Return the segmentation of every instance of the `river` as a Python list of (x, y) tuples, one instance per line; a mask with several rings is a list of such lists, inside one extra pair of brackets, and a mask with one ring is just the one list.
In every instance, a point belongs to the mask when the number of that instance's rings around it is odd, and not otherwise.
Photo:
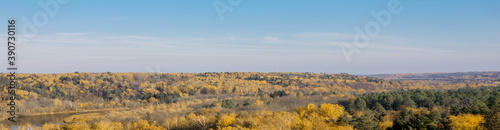
[(45, 123), (49, 123), (62, 124), (64, 119), (65, 118), (74, 115), (78, 114), (93, 113), (101, 113), (104, 111), (100, 111), (98, 112), (76, 112), (72, 113), (56, 114), (43, 115), (31, 116), (21, 116), (15, 119), (16, 122), (8, 121), (10, 120), (4, 120), (0, 122), (3, 124), (5, 125), (3, 126), (9, 127), (10, 125), (10, 129), (15, 130), (17, 130), (19, 126), (25, 125), (26, 127), (26, 124), (31, 124), (32, 128), (38, 127), (42, 127)]

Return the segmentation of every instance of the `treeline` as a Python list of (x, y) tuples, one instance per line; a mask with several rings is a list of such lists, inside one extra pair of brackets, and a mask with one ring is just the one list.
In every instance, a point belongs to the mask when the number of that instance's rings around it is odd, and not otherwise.
[(392, 122), (392, 125), (387, 126), (388, 129), (419, 129), (423, 128), (434, 129), (438, 128), (441, 129), (479, 129), (484, 128), (493, 129), (500, 128), (500, 86), (495, 87), (483, 87), (473, 88), (467, 87), (456, 90), (438, 91), (417, 89), (417, 90), (387, 92), (366, 94), (358, 96), (355, 100), (351, 100), (344, 103), (347, 110), (351, 115), (356, 115), (359, 113), (364, 113), (360, 116), (353, 116), (351, 124), (356, 128), (363, 129), (373, 129), (383, 124), (377, 122)]
[[(101, 98), (105, 101), (111, 101), (116, 99), (137, 101), (150, 100), (143, 98), (150, 94), (165, 93), (169, 95), (179, 95), (167, 100), (175, 101), (175, 97), (184, 97), (202, 94), (210, 94), (259, 95), (258, 88), (268, 93), (280, 90), (286, 91), (290, 94), (297, 95), (301, 93), (305, 95), (316, 94), (323, 94), (340, 93), (347, 94), (351, 93), (378, 92), (403, 89), (443, 89), (458, 88), (467, 86), (471, 87), (500, 84), (495, 82), (487, 84), (483, 83), (478, 83), (466, 84), (462, 83), (450, 84), (439, 84), (434, 82), (418, 81), (393, 81), (367, 77), (363, 76), (356, 76), (343, 73), (339, 74), (295, 73), (266, 73), (244, 72), (234, 72), (208, 73), (73, 73), (51, 74), (18, 74), (18, 84), (20, 99), (27, 99), (29, 95), (44, 98), (67, 100), (72, 101), (78, 101)], [(5, 83), (9, 80), (5, 73), (0, 76), (0, 82)], [(6, 88), (6, 84), (0, 85)]]
[(415, 80), (434, 81), (438, 81), (450, 83), (466, 83), (470, 84), (479, 83), (489, 83), (500, 82), (500, 72), (498, 71), (490, 71), (488, 72), (466, 72), (444, 73), (414, 73), (392, 74), (386, 74), (370, 75), (369, 77), (379, 78), (391, 80)]
[[(257, 73), (253, 72), (193, 73), (111, 73), (72, 73), (50, 74), (17, 74), (18, 87), (16, 93), (21, 104), (26, 106), (20, 106), (19, 113), (29, 114), (40, 113), (46, 113), (62, 111), (73, 111), (77, 110), (122, 107), (136, 107), (146, 105), (152, 103), (172, 103), (187, 97), (199, 97), (205, 95), (225, 95), (259, 97), (264, 98), (269, 97), (273, 98), (277, 97), (288, 96), (300, 97), (307, 96), (349, 95), (375, 91), (386, 91), (403, 88), (408, 89), (421, 84), (416, 82), (394, 81), (390, 81), (360, 76), (355, 76), (347, 74), (289, 73)], [(0, 84), (3, 90), (0, 96), (3, 100), (7, 100), (7, 84)], [(0, 82), (4, 83), (8, 82), (7, 74), (1, 74), (0, 78)], [(445, 85), (441, 85), (434, 88), (445, 87), (450, 87)], [(56, 108), (48, 108), (51, 106), (56, 106)]]
[[(234, 107), (233, 100), (224, 100), (216, 105), (205, 108), (190, 111), (185, 114), (174, 116), (153, 116), (152, 113), (162, 113), (166, 108), (143, 109), (121, 112), (111, 112), (104, 115), (92, 114), (79, 115), (66, 118), (63, 125), (51, 124), (44, 124), (43, 129), (99, 128), (116, 129), (170, 129), (174, 130), (195, 129), (218, 129), (231, 130), (236, 129), (240, 130), (263, 129), (291, 129), (314, 130), (351, 130), (355, 129), (366, 130), (378, 129), (383, 130), (424, 129), (496, 129), (500, 128), (500, 112), (498, 108), (500, 104), (499, 96), (500, 92), (500, 86), (494, 87), (463, 88), (456, 90), (445, 91), (425, 90), (395, 91), (397, 92), (364, 94), (355, 99), (350, 100), (340, 104), (323, 103), (319, 104), (313, 103), (286, 111), (259, 110), (251, 111), (228, 111), (242, 107)], [(486, 107), (472, 103), (468, 104), (455, 104), (439, 100), (444, 98), (472, 99), (484, 103)], [(419, 99), (426, 100), (434, 101), (434, 105), (429, 105), (424, 102), (420, 102)], [(250, 106), (262, 106), (262, 101), (257, 101)], [(130, 117), (140, 117), (131, 121)]]
[[(458, 83), (421, 80), (405, 80), (397, 81), (345, 74), (295, 73), (223, 72), (208, 72), (206, 73), (72, 73), (50, 74), (17, 74), (17, 81), (16, 104), (19, 109), (15, 109), (19, 115), (50, 114), (61, 112), (69, 112), (124, 108), (116, 110), (128, 110), (104, 115), (95, 122), (86, 122), (89, 127), (101, 121), (110, 123), (117, 122), (123, 124), (123, 129), (134, 129), (128, 126), (134, 123), (145, 125), (145, 121), (151, 126), (160, 126), (164, 128), (173, 129), (196, 128), (190, 125), (202, 125), (193, 123), (184, 124), (178, 120), (182, 117), (186, 119), (191, 112), (197, 116), (196, 120), (200, 121), (202, 117), (206, 118), (203, 129), (217, 129), (216, 123), (224, 115), (234, 114), (239, 120), (238, 113), (255, 113), (256, 118), (262, 115), (254, 112), (265, 111), (272, 114), (280, 111), (287, 112), (302, 119), (302, 125), (275, 127), (271, 128), (310, 128), (310, 124), (318, 123), (333, 128), (340, 126), (348, 128), (367, 129), (375, 129), (401, 128), (397, 126), (449, 128), (452, 123), (451, 119), (457, 119), (463, 117), (468, 113), (481, 117), (485, 115), (495, 115), (497, 106), (491, 106), (496, 88), (483, 88), (479, 86), (499, 86), (500, 82), (492, 82)], [(301, 116), (297, 110), (299, 106), (307, 106), (312, 103), (320, 108), (323, 103), (336, 105), (339, 101), (345, 114), (340, 115), (336, 120), (331, 119), (327, 122), (311, 118), (319, 115)], [(419, 124), (405, 124), (404, 121), (397, 123), (397, 118), (401, 112), (409, 114), (408, 118), (418, 117)], [(1, 84), (2, 90), (0, 96), (3, 100), (7, 100), (8, 93), (6, 84)], [(434, 110), (442, 117), (430, 122), (425, 117), (430, 118)], [(239, 128), (260, 128), (253, 125), (242, 123)], [(0, 82), (7, 83), (8, 79), (5, 74), (0, 74)], [(0, 104), (0, 111), (6, 111), (6, 104)], [(1, 117), (6, 119), (8, 113), (1, 113)], [(467, 90), (472, 92), (456, 93)], [(229, 126), (238, 127), (238, 123)], [(67, 126), (76, 124), (68, 122)]]

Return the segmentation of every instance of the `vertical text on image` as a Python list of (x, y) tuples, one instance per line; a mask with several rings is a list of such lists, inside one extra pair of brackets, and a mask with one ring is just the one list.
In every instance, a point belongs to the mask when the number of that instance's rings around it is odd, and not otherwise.
[(17, 69), (16, 60), (16, 25), (15, 27), (16, 21), (14, 20), (8, 20), (8, 35), (7, 39), (8, 43), (7, 46), (8, 52), (8, 58), (7, 56), (8, 61), (8, 65), (7, 69), (10, 73), (6, 76), (9, 78), (8, 86), (8, 92), (10, 95), (8, 99), (8, 105), (7, 112), (11, 116), (7, 119), (13, 122), (15, 122), (16, 108), (15, 100), (16, 78), (15, 74)]

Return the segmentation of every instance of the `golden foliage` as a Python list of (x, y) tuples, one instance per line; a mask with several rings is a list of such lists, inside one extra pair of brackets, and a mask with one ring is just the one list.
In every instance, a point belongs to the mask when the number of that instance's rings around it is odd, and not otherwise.
[(58, 107), (62, 106), (62, 102), (58, 99), (54, 99), (53, 102), (54, 106)]
[(0, 123), (0, 130), (9, 130), (8, 127), (4, 126), (3, 122), (1, 125)]
[[(77, 111), (94, 109), (125, 107), (132, 110), (118, 116), (108, 117), (109, 113), (94, 113), (75, 115), (64, 119), (65, 125), (44, 124), (43, 129), (63, 129), (156, 129), (205, 129), (211, 128), (228, 129), (353, 129), (351, 126), (334, 122), (346, 114), (341, 106), (336, 104), (321, 104), (321, 103), (350, 98), (355, 94), (370, 92), (382, 92), (401, 88), (408, 89), (455, 88), (468, 86), (475, 87), (483, 85), (498, 85), (500, 82), (485, 84), (436, 84), (423, 81), (379, 82), (369, 81), (374, 80), (363, 76), (354, 76), (346, 74), (289, 73), (248, 73), (230, 72), (228, 73), (90, 73), (40, 74), (18, 74), (19, 86), (23, 87), (16, 92), (21, 98), (19, 102), (20, 113), (51, 113)], [(459, 115), (450, 117), (452, 127), (458, 129), (481, 129), (480, 124), (485, 121), (481, 116)], [(284, 101), (289, 100), (315, 101), (316, 96), (324, 99), (319, 102), (298, 107), (295, 111), (290, 111), (290, 106), (283, 106), (275, 110), (276, 100)], [(240, 106), (236, 109), (222, 108), (218, 98), (211, 98), (232, 95), (235, 103), (240, 105), (244, 101), (256, 101), (251, 105)], [(177, 100), (169, 104), (162, 103), (167, 99), (158, 96), (139, 98), (145, 94), (158, 94), (160, 93), (179, 94), (182, 100)], [(391, 111), (379, 122), (378, 128), (383, 129), (390, 128), (397, 112)], [(268, 94), (277, 91), (285, 91), (286, 97), (272, 99)], [(28, 99), (36, 99), (50, 104), (39, 105), (35, 103), (28, 107), (22, 105), (27, 104)], [(157, 113), (168, 115), (168, 117), (157, 117), (161, 114), (146, 117), (144, 113)], [(366, 115), (362, 111), (355, 111), (354, 116)], [(128, 120), (127, 125), (108, 120), (119, 121)], [(420, 114), (421, 108), (408, 108)], [(206, 107), (206, 103), (214, 103), (214, 107)], [(39, 109), (21, 110), (30, 107)], [(162, 121), (161, 127), (155, 123)], [(63, 96), (55, 99), (51, 96)], [(2, 92), (7, 93), (6, 86)], [(207, 95), (207, 98), (197, 95)], [(236, 110), (245, 110), (238, 112), (232, 112)], [(1, 74), (4, 78), (7, 74)], [(443, 113), (446, 110), (438, 110)], [(115, 114), (120, 112), (110, 112)]]
[(218, 129), (229, 126), (233, 126), (235, 122), (236, 121), (235, 116), (234, 114), (231, 114), (227, 115), (223, 115), (219, 121), (217, 123), (217, 128), (220, 128)]
[(292, 118), (292, 119), (294, 123), (292, 128), (297, 129), (309, 130), (310, 129), (337, 129), (339, 128), (352, 129), (352, 126), (347, 125), (345, 126), (337, 126), (336, 124), (325, 122), (328, 120), (336, 120), (341, 116), (345, 114), (347, 114), (343, 109), (342, 107), (336, 104), (322, 104), (319, 109), (313, 104), (308, 104), (304, 109), (301, 107), (297, 108), (296, 112), (298, 113), (299, 117), (296, 117)]
[(386, 121), (380, 122), (379, 123), (378, 125), (377, 125), (379, 129), (384, 130), (393, 126), (393, 122), (389, 120)]
[(159, 101), (159, 100), (153, 97), (152, 97), (147, 100), (151, 103), (155, 103), (155, 102)]
[(342, 107), (337, 104), (322, 104), (320, 107), (319, 111), (321, 116), (335, 120), (336, 120), (345, 113)]
[(306, 109), (304, 109), (306, 114), (311, 114), (317, 111), (317, 109), (316, 105), (312, 104), (308, 104), (305, 108)]
[(81, 122), (85, 122), (95, 119), (100, 118), (104, 118), (98, 113), (90, 113), (86, 114), (74, 115), (64, 118), (64, 122), (68, 124)]
[(350, 125), (345, 125), (347, 126), (333, 126), (328, 129), (332, 130), (354, 130), (354, 127)]
[(466, 114), (460, 114), (456, 116), (450, 115), (449, 118), (451, 122), (451, 124), (450, 124), (453, 129), (465, 130), (469, 130), (476, 129), (474, 130), (482, 129), (486, 129), (480, 124), (485, 123), (484, 117), (480, 115)]
[(60, 125), (57, 125), (53, 123), (46, 123), (42, 126), (43, 130), (61, 130), (61, 129)]
[(132, 123), (133, 124), (129, 127), (132, 129), (148, 130), (166, 130), (165, 128), (158, 126), (151, 125), (147, 120), (139, 120), (139, 121)]
[(96, 124), (94, 124), (94, 128), (97, 130), (121, 130), (123, 129), (123, 125), (119, 122), (100, 122)]
[(91, 129), (91, 126), (85, 122), (83, 121), (78, 121), (80, 122), (75, 122), (70, 124), (64, 125), (62, 129), (69, 130), (87, 130)]
[(253, 102), (253, 105), (257, 106), (261, 106), (265, 103), (261, 100), (256, 100), (254, 104)]

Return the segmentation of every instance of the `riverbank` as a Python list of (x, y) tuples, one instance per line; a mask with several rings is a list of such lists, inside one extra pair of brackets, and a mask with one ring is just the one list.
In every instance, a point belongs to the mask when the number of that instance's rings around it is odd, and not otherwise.
[[(59, 112), (43, 113), (38, 113), (26, 115), (20, 113), (18, 117), (15, 118), (24, 118), (28, 117), (43, 116), (57, 115), (74, 114), (90, 113), (95, 112), (100, 112), (113, 111), (117, 111), (130, 110), (130, 108), (106, 108), (104, 109), (96, 109), (88, 110), (70, 111)], [(2, 114), (2, 119), (1, 117), (0, 122), (4, 122), (7, 121), (8, 116)]]

